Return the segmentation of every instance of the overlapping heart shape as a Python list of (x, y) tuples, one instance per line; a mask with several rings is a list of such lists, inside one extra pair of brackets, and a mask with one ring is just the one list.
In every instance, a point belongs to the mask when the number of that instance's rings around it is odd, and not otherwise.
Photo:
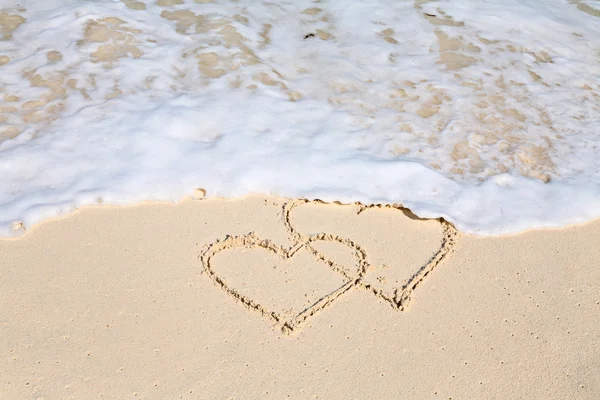
[[(306, 200), (293, 200), (284, 204), (282, 214), (283, 222), (294, 244), (287, 249), (268, 240), (260, 239), (252, 233), (241, 236), (229, 236), (222, 240), (218, 240), (208, 246), (202, 253), (200, 258), (207, 276), (231, 297), (249, 309), (260, 314), (272, 322), (276, 328), (287, 334), (297, 331), (309, 318), (330, 305), (346, 293), (355, 288), (366, 289), (398, 310), (404, 310), (410, 300), (412, 292), (417, 286), (451, 251), (455, 242), (456, 232), (452, 225), (442, 220), (443, 232), (442, 242), (439, 249), (426, 264), (415, 270), (402, 286), (395, 289), (393, 293), (381, 289), (371, 283), (366, 283), (363, 279), (371, 267), (364, 249), (354, 241), (340, 236), (324, 233), (304, 235), (296, 231), (290, 220), (290, 213), (293, 208), (306, 203)], [(306, 307), (287, 313), (274, 310), (228, 284), (224, 276), (220, 275), (213, 264), (215, 255), (234, 249), (262, 249), (283, 260), (291, 260), (302, 250), (308, 251), (317, 262), (337, 273), (342, 279), (342, 284), (319, 296)], [(341, 265), (314, 247), (319, 243), (336, 243), (347, 248), (351, 253), (355, 261), (355, 266)]]

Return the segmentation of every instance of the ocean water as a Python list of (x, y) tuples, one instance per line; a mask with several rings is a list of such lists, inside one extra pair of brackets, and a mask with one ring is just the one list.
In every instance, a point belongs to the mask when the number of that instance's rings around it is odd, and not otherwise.
[(530, 228), (559, 227), (600, 217), (600, 0), (384, 0), (372, 1), (94, 0), (2, 0), (0, 7), (0, 236), (19, 235), (36, 222), (92, 204), (131, 204), (147, 200), (176, 201), (202, 187), (209, 197), (234, 197), (255, 193), (346, 202), (402, 204), (421, 217), (444, 217), (464, 232), (485, 235), (519, 232)]

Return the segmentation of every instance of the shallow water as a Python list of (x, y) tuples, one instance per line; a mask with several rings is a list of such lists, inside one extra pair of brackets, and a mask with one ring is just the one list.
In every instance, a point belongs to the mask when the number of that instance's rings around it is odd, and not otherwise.
[(211, 197), (262, 193), (353, 202), (402, 204), (423, 217), (445, 217), (466, 233), (495, 234), (581, 222), (600, 216), (600, 1), (529, 0), (494, 2), (466, 1), (300, 1), (256, 2), (195, 0), (121, 1), (4, 1), (0, 14), (0, 235), (18, 234), (35, 222), (91, 203), (127, 204), (145, 200), (176, 200), (202, 186)]

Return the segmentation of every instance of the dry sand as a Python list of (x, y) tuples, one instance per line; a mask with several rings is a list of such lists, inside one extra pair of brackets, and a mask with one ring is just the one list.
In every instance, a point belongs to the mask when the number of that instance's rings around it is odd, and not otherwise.
[(359, 207), (296, 202), (275, 198), (251, 197), (240, 200), (189, 200), (177, 205), (151, 204), (122, 208), (107, 207), (87, 208), (65, 217), (35, 226), (22, 238), (0, 240), (0, 398), (5, 399), (134, 399), (284, 399), (436, 399), (600, 399), (600, 222), (558, 230), (535, 231), (513, 236), (478, 238), (456, 233), (451, 226), (435, 220), (419, 220), (395, 208), (368, 208), (358, 214)]

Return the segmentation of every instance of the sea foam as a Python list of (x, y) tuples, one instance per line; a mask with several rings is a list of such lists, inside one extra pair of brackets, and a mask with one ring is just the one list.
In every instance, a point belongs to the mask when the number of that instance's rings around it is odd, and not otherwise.
[(400, 204), (422, 217), (444, 217), (466, 233), (490, 235), (583, 222), (600, 216), (600, 3), (574, 0), (440, 1), (219, 1), (215, 0), (21, 1), (4, 0), (0, 14), (0, 236), (16, 235), (37, 222), (91, 204), (131, 204), (147, 200), (177, 201), (201, 186), (209, 196), (235, 197), (255, 193), (346, 202)]

